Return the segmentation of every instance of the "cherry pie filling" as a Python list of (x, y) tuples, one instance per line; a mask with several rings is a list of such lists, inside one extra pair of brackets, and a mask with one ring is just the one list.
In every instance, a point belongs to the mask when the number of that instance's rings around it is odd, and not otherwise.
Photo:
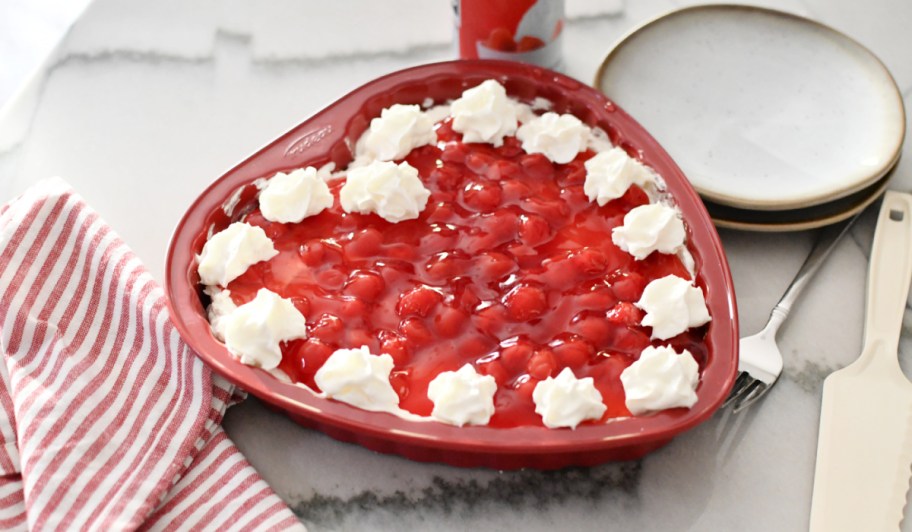
[(345, 181), (343, 176), (328, 182), (335, 200), (331, 208), (295, 224), (266, 221), (255, 202), (233, 219), (263, 228), (279, 255), (254, 265), (227, 286), (236, 305), (247, 303), (264, 287), (292, 301), (306, 319), (308, 338), (283, 343), (281, 369), (291, 380), (319, 391), (313, 376), (336, 349), (367, 346), (372, 353), (389, 353), (395, 364), (389, 378), (404, 410), (428, 417), (434, 406), (427, 394), (428, 385), (440, 372), (457, 370), (467, 363), (496, 380), (495, 411), (489, 427), (541, 426), (531, 395), (537, 383), (569, 366), (578, 378), (591, 377), (607, 408), (601, 420), (630, 416), (619, 376), (648, 345), (670, 345), (678, 352), (687, 349), (702, 368), (706, 363), (705, 325), (667, 340), (650, 340), (651, 328), (640, 325), (644, 313), (634, 305), (650, 281), (671, 274), (690, 280), (692, 276), (677, 256), (655, 252), (639, 261), (612, 243), (611, 232), (631, 209), (650, 202), (646, 193), (634, 184), (623, 196), (600, 207), (584, 195), (585, 161), (595, 154), (585, 150), (567, 164), (554, 164), (542, 154), (526, 154), (515, 137), (506, 137), (501, 147), (463, 142), (448, 118), (436, 125), (438, 144), (415, 148), (404, 160), (416, 168), (431, 197), (419, 218), (393, 224), (374, 214), (346, 213), (339, 204), (339, 191)]

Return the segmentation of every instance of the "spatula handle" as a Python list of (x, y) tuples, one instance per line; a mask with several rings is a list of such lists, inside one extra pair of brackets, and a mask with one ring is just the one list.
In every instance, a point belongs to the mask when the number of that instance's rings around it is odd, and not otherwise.
[(897, 355), (898, 341), (912, 273), (912, 195), (887, 192), (880, 210), (869, 266), (864, 348), (858, 360), (828, 376), (824, 382), (809, 532), (845, 532), (898, 530), (906, 500), (912, 460), (912, 386), (899, 367)]
[(896, 352), (912, 274), (912, 195), (889, 191), (885, 195), (879, 216), (870, 257), (865, 319), (865, 346), (875, 342), (882, 342), (889, 352)]

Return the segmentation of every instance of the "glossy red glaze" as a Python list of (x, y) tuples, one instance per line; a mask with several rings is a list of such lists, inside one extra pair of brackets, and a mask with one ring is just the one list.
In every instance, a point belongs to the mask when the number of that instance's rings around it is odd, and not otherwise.
[[(494, 61), (462, 61), (416, 67), (383, 77), (350, 93), (228, 172), (204, 191), (182, 219), (169, 246), (166, 287), (173, 318), (181, 334), (211, 367), (261, 399), (288, 412), (293, 418), (337, 438), (422, 461), (439, 461), (462, 466), (551, 468), (638, 457), (668, 442), (674, 435), (706, 419), (722, 403), (732, 385), (737, 365), (737, 322), (732, 283), (718, 237), (698, 197), (671, 159), (640, 126), (597, 91), (559, 74), (538, 67)], [(280, 382), (264, 372), (240, 364), (212, 337), (206, 320), (194, 262), (210, 229), (220, 230), (233, 220), (219, 207), (235, 193), (239, 199), (232, 218), (243, 212), (256, 219), (254, 179), (308, 165), (319, 166), (331, 161), (342, 168), (352, 159), (349, 148), (381, 109), (395, 103), (419, 103), (429, 96), (438, 102), (458, 97), (463, 90), (490, 78), (498, 79), (512, 96), (528, 101), (539, 95), (552, 101), (557, 111), (572, 113), (591, 125), (605, 129), (613, 141), (662, 175), (688, 223), (688, 244), (697, 264), (697, 284), (703, 288), (713, 320), (707, 328), (698, 403), (692, 409), (674, 409), (649, 416), (581, 426), (574, 430), (553, 430), (540, 427), (454, 427), (438, 423), (408, 421), (389, 414), (367, 412), (347, 405), (315, 397), (309, 390)], [(655, 271), (612, 280), (611, 309), (594, 310), (594, 318), (574, 312), (576, 335), (548, 345), (544, 338), (530, 352), (518, 343), (509, 354), (503, 345), (498, 357), (526, 367), (502, 372), (501, 379), (512, 378), (516, 395), (532, 391), (514, 379), (524, 373), (542, 377), (552, 373), (556, 363), (583, 366), (592, 355), (593, 343), (608, 325), (627, 327), (634, 311), (628, 304), (641, 292), (643, 280), (676, 265), (658, 263)], [(378, 335), (391, 353), (412, 347), (401, 343), (402, 336), (418, 340), (426, 331), (446, 337), (449, 328), (459, 328), (460, 316), (440, 310), (460, 311), (457, 304), (447, 306), (430, 294), (418, 294), (398, 302), (392, 313), (415, 313), (411, 333)], [(325, 319), (312, 334), (322, 342), (301, 342), (294, 347), (303, 359), (315, 364), (330, 354), (332, 342), (354, 333), (344, 323), (361, 318), (366, 309), (355, 303), (351, 309), (335, 308), (341, 319)], [(324, 273), (319, 282), (368, 297), (383, 292), (375, 272)], [(503, 296), (501, 310), (519, 322), (534, 320), (543, 295), (510, 289)], [(460, 183), (455, 204), (467, 211), (495, 200), (490, 195), (510, 196), (505, 186), (496, 191)], [(568, 297), (574, 310), (587, 304), (579, 297), (599, 298), (598, 290), (568, 296), (565, 290), (544, 296), (544, 304), (553, 307)], [(294, 260), (325, 265), (334, 251), (306, 245)], [(522, 401), (510, 401), (497, 425), (508, 425), (517, 419), (532, 419)], [(476, 271), (496, 276), (510, 269), (504, 257), (488, 256)], [(389, 253), (415, 253), (406, 246), (391, 246), (388, 241), (366, 233), (361, 243), (367, 249), (383, 244)], [(627, 365), (622, 355), (591, 369), (612, 379)], [(610, 415), (624, 415), (623, 400), (617, 389), (604, 388)], [(488, 176), (510, 171), (510, 165), (491, 166), (488, 161), (465, 161), (466, 153), (450, 155), (463, 158), (466, 166), (484, 166)], [(577, 260), (597, 276), (607, 257), (585, 257)], [(535, 242), (547, 228), (532, 222), (519, 237)], [(458, 346), (478, 359), (491, 346)], [(312, 303), (302, 304), (309, 321), (322, 314)], [(459, 214), (430, 208), (422, 216), (455, 216)], [(584, 238), (589, 243), (605, 237), (597, 227)], [(340, 252), (340, 259), (357, 255), (357, 246)], [(536, 160), (525, 161), (527, 173), (534, 172)], [(447, 268), (429, 261), (425, 274), (432, 275), (433, 267)], [(682, 335), (681, 345), (693, 346), (693, 339)], [(429, 406), (419, 401), (412, 409), (418, 411)], [(403, 256), (402, 262), (410, 264), (418, 257)], [(479, 326), (479, 313), (469, 320)], [(541, 285), (558, 286), (559, 279)]]
[(650, 342), (650, 330), (640, 325), (643, 313), (633, 305), (648, 282), (667, 275), (691, 278), (677, 256), (654, 253), (639, 262), (606, 237), (631, 209), (650, 202), (640, 187), (632, 186), (624, 196), (601, 206), (589, 201), (583, 190), (585, 163), (594, 153), (585, 150), (568, 164), (553, 164), (541, 154), (526, 155), (516, 137), (507, 137), (501, 147), (464, 142), (447, 119), (437, 127), (437, 138), (445, 147), (425, 146), (415, 149), (404, 159), (419, 172), (431, 195), (419, 218), (392, 224), (377, 216), (344, 212), (338, 200), (344, 177), (329, 182), (336, 200), (331, 207), (294, 225), (268, 221), (258, 208), (241, 210), (231, 219), (262, 227), (279, 252), (275, 258), (254, 265), (227, 286), (236, 305), (248, 303), (263, 286), (294, 302), (308, 321), (308, 339), (282, 344), (283, 360), (279, 367), (292, 379), (319, 391), (314, 375), (335, 349), (367, 346), (372, 353), (391, 354), (395, 364), (390, 377), (403, 409), (428, 417), (434, 407), (427, 395), (428, 385), (441, 371), (455, 371), (467, 363), (497, 380), (496, 409), (488, 427), (543, 426), (530, 394), (536, 384), (570, 366), (577, 378), (592, 377), (608, 408), (599, 422), (629, 415), (619, 375), (646, 346), (671, 343), (690, 352), (702, 367), (706, 361), (705, 328), (690, 330), (668, 342)]

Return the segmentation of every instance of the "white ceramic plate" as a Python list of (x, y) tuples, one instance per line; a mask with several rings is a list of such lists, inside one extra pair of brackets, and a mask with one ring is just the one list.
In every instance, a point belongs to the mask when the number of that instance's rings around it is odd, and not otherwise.
[(674, 158), (700, 193), (717, 204), (755, 210), (780, 210), (804, 208), (839, 199), (872, 186), (897, 162), (904, 135), (904, 113), (901, 95), (886, 67), (866, 48), (833, 29), (795, 15), (750, 6), (716, 5), (687, 8), (670, 13), (635, 29), (611, 50), (597, 73), (594, 84), (649, 130)]

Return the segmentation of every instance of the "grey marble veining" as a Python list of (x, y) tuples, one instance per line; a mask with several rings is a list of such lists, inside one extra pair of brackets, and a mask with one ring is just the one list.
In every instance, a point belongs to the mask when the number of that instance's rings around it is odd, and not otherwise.
[[(388, 17), (371, 32), (357, 33), (375, 2), (351, 2), (363, 11), (352, 16), (337, 3), (221, 1), (215, 0), (144, 2), (137, 0), (96, 0), (16, 101), (0, 115), (0, 202), (9, 199), (40, 178), (60, 174), (89, 200), (160, 279), (168, 237), (180, 215), (202, 187), (240, 160), (347, 91), (375, 77), (411, 65), (452, 58), (449, 3), (445, 1), (395, 0), (409, 16)], [(313, 530), (501, 530), (606, 529), (629, 530), (801, 530), (807, 528), (822, 381), (828, 373), (853, 361), (860, 353), (867, 261), (876, 214), (870, 208), (820, 271), (779, 333), (787, 370), (763, 404), (738, 417), (722, 412), (643, 460), (553, 472), (476, 470), (413, 462), (394, 456), (380, 455), (300, 427), (252, 399), (230, 411), (225, 423), (230, 435), (268, 481)], [(815, 233), (753, 234), (725, 230), (720, 232), (734, 278), (743, 334), (759, 330), (812, 246)], [(856, 37), (885, 61), (902, 89), (907, 107), (912, 105), (912, 6), (909, 2), (832, 0), (771, 0), (762, 4), (817, 18)], [(588, 83), (607, 50), (631, 28), (661, 13), (689, 3), (669, 0), (568, 1), (565, 71)], [(911, 143), (907, 143), (891, 187), (912, 191)], [(912, 313), (907, 313), (901, 346), (903, 367), (912, 367)]]

